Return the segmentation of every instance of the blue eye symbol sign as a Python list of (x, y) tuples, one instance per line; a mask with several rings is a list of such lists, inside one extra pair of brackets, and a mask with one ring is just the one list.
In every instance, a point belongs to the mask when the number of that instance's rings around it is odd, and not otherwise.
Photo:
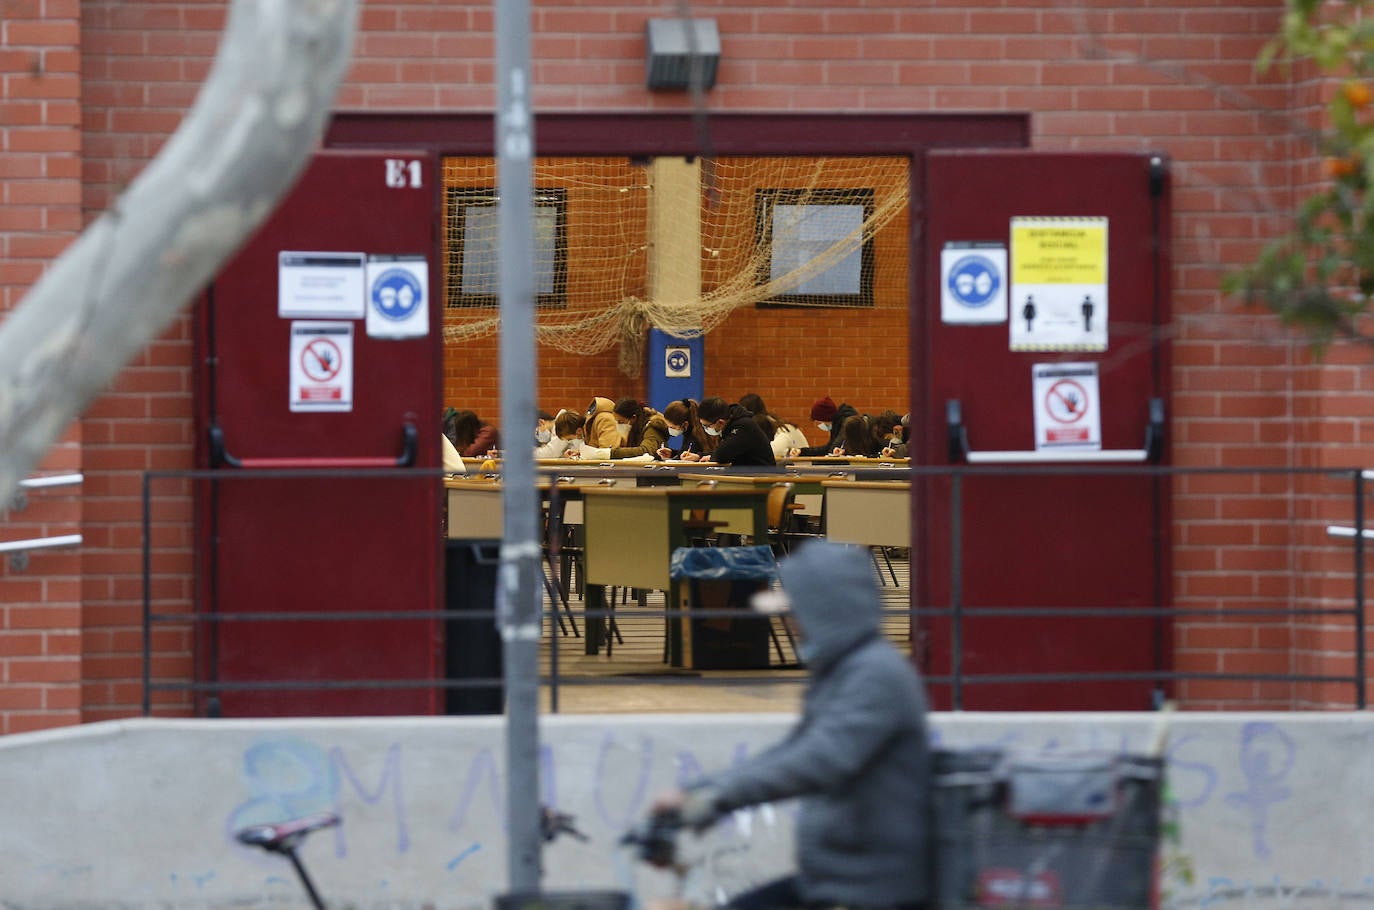
[(373, 283), (370, 294), (373, 307), (378, 313), (389, 319), (399, 321), (407, 318), (414, 313), (422, 301), (423, 293), (419, 282), (407, 269), (393, 268), (385, 270)]
[(947, 281), (950, 294), (961, 304), (971, 307), (981, 307), (991, 302), (1000, 288), (1001, 280), (998, 267), (987, 257), (975, 254), (963, 257), (957, 261), (949, 271)]
[(666, 357), (666, 365), (670, 374), (681, 374), (688, 370), (690, 363), (689, 356), (687, 350), (680, 348), (667, 350)]

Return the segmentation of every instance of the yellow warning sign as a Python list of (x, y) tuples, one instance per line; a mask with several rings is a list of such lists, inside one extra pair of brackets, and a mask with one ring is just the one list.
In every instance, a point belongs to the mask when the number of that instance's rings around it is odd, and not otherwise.
[(1015, 216), (1011, 218), (1009, 258), (1011, 275), (1009, 337), (1011, 351), (1103, 351), (1108, 349), (1108, 219), (1104, 217), (1056, 216)]
[(1011, 251), (1014, 284), (1046, 285), (1065, 284), (1105, 284), (1107, 261), (1107, 223), (1105, 218), (1066, 218), (1062, 219), (1013, 219)]

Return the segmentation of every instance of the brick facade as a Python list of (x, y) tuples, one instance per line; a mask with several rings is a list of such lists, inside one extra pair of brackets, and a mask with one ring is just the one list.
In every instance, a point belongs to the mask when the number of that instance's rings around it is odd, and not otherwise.
[[(719, 111), (1026, 111), (1037, 150), (1163, 150), (1173, 163), (1172, 460), (1179, 466), (1330, 467), (1366, 463), (1373, 443), (1368, 352), (1337, 349), (1319, 366), (1268, 317), (1240, 311), (1216, 291), (1222, 272), (1251, 258), (1298, 196), (1319, 178), (1319, 162), (1292, 127), (1319, 122), (1323, 83), (1309, 74), (1256, 76), (1252, 60), (1278, 24), (1279, 4), (1151, 7), (1109, 2), (1088, 7), (1029, 9), (1001, 0), (914, 6), (904, 0), (721, 2), (693, 2), (693, 14), (717, 19), (724, 46), (717, 84), (706, 102)], [(0, 0), (0, 312), (14, 306), (51, 258), (134, 177), (181, 121), (208, 69), (224, 18), (224, 0)], [(36, 556), (26, 572), (0, 571), (0, 732), (134, 714), (139, 708), (141, 577), (140, 485), (144, 470), (192, 466), (189, 318), (146, 349), (72, 431), (44, 469), (82, 469), (87, 478), (79, 496), (51, 496), (6, 520), (6, 535), (82, 532), (81, 550)], [(1226, 482), (1198, 476), (1175, 484), (1174, 585), (1177, 606), (1322, 606), (1348, 601), (1353, 579), (1348, 558), (1331, 565), (1323, 524), (1349, 518), (1348, 497), (1321, 481), (1271, 477)], [(724, 392), (758, 391), (777, 412), (801, 419), (817, 388), (869, 408), (900, 404), (906, 347), (905, 325), (828, 319), (823, 328), (794, 313), (755, 311), (734, 316), (725, 328), (739, 343), (706, 342), (713, 380)], [(369, 110), (486, 111), (495, 103), (492, 5), (367, 0), (351, 72), (337, 107)], [(687, 95), (644, 90), (644, 20), (673, 14), (671, 4), (534, 0), (534, 102), (538, 110), (603, 111), (686, 108)], [(1178, 670), (1308, 673), (1350, 672), (1354, 654), (1348, 628), (1316, 618), (1180, 622), (1175, 643)], [(188, 500), (172, 495), (159, 504), (152, 599), (155, 610), (188, 609), (192, 567)], [(1299, 707), (1350, 703), (1350, 689), (1285, 683), (1192, 682), (1179, 687), (1186, 704), (1199, 707)], [(541, 351), (541, 404), (581, 404), (593, 394), (640, 394), (643, 387), (617, 372), (613, 353), (588, 360)], [(495, 340), (467, 347), (463, 359), (490, 372), (463, 371), (464, 406), (495, 414)], [(189, 641), (184, 631), (157, 640), (157, 674), (190, 673)], [(755, 364), (779, 356), (794, 358), (793, 381), (756, 385)], [(863, 352), (829, 377), (814, 337)], [(769, 343), (785, 325), (791, 344)]]
[[(81, 28), (77, 0), (4, 0), (0, 5), (0, 314), (14, 308), (45, 267), (82, 229)], [(25, 571), (12, 571), (10, 560), (0, 565), (0, 732), (19, 732), (81, 721), (83, 550), (35, 551)], [(85, 499), (73, 487), (31, 492), (23, 508), (4, 508), (5, 540), (72, 534), (83, 526)], [(41, 465), (44, 472), (62, 473), (80, 470), (83, 461), (82, 428), (75, 425)]]

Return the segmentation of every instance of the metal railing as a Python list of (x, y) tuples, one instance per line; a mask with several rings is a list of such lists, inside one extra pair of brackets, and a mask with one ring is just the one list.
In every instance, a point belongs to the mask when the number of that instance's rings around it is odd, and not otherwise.
[[(67, 534), (0, 542), (0, 554), (9, 554), (9, 567), (16, 572), (24, 571), (29, 565), (28, 553), (32, 551), (79, 546), (83, 539), (81, 534)], [(23, 511), (29, 503), (28, 491), (80, 485), (84, 482), (84, 476), (78, 472), (56, 475), (35, 476), (23, 479), (19, 482), (19, 489), (12, 498), (8, 508), (9, 511)]]
[[(883, 476), (943, 484), (949, 508), (941, 537), (949, 549), (947, 598), (941, 603), (920, 603), (913, 594), (908, 610), (884, 610), (885, 615), (909, 617), (913, 636), (919, 624), (935, 619), (948, 620), (948, 672), (924, 675), (928, 687), (946, 687), (953, 709), (965, 708), (969, 686), (1062, 683), (1147, 683), (1160, 696), (1175, 683), (1202, 681), (1349, 685), (1352, 705), (1366, 707), (1365, 539), (1374, 538), (1374, 529), (1365, 528), (1364, 500), (1374, 473), (1356, 469), (1178, 468), (1151, 466), (963, 466), (884, 469)], [(1286, 547), (1314, 547), (1314, 537), (1327, 528), (1331, 538), (1349, 537), (1351, 591), (1348, 601), (1335, 606), (1133, 606), (993, 605), (965, 603), (964, 495), (968, 484), (982, 478), (1015, 476), (1032, 483), (1035, 477), (1087, 475), (1148, 478), (1165, 485), (1164, 496), (1226, 498), (1226, 492), (1172, 492), (1166, 487), (1181, 478), (1280, 478), (1289, 484), (1316, 484), (1318, 489), (1290, 491), (1293, 498), (1327, 502), (1348, 496), (1352, 523), (1348, 528), (1288, 517), (1284, 523), (1298, 529)], [(1183, 672), (1164, 665), (1099, 672), (969, 673), (966, 666), (965, 638), (970, 620), (994, 618), (1066, 618), (1086, 619), (1102, 617), (1232, 621), (1283, 618), (1299, 623), (1337, 618), (1348, 622), (1353, 669), (1350, 673)], [(144, 541), (144, 714), (151, 714), (154, 692), (180, 691), (207, 698), (234, 692), (434, 689), (443, 692), (500, 688), (504, 680), (494, 677), (392, 679), (156, 680), (152, 678), (152, 629), (159, 623), (187, 623), (198, 629), (222, 623), (309, 622), (496, 619), (496, 610), (375, 610), (371, 611), (153, 612), (150, 551), (148, 545), (154, 484), (163, 481), (249, 482), (270, 478), (374, 479), (391, 476), (432, 483), (438, 471), (394, 469), (365, 471), (319, 470), (238, 472), (208, 471), (149, 472), (143, 486)], [(558, 711), (560, 687), (640, 685), (638, 678), (571, 676), (560, 672), (557, 641), (558, 604), (549, 597), (545, 611), (551, 641), (550, 670), (539, 682), (549, 688), (552, 710)], [(708, 677), (654, 677), (654, 685), (724, 686), (802, 683), (805, 678), (745, 672)], [(758, 618), (748, 609), (673, 610), (666, 604), (663, 610), (639, 610), (633, 615), (668, 620)], [(576, 614), (580, 617), (625, 618), (610, 609)], [(913, 541), (911, 578), (916, 576), (918, 542)], [(833, 465), (817, 473), (834, 474)], [(936, 648), (945, 642), (926, 642)]]

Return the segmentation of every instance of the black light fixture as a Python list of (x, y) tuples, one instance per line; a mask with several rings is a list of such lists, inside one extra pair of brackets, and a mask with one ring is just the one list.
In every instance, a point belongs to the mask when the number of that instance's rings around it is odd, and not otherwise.
[(720, 39), (715, 19), (693, 19), (671, 18), (647, 20), (647, 87), (651, 89), (691, 89), (694, 83), (704, 90), (714, 87), (720, 55)]

